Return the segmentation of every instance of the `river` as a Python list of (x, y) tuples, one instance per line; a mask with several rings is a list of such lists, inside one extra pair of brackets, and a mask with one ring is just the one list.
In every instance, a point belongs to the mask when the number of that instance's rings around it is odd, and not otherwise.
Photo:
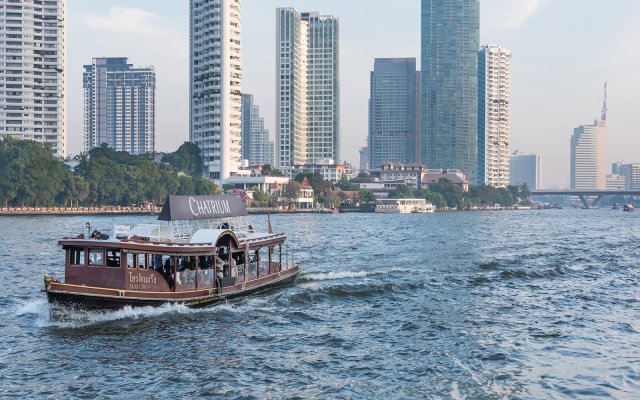
[[(63, 274), (63, 255), (56, 244), (59, 238), (84, 232), (85, 221), (106, 232), (115, 223), (153, 223), (153, 217), (129, 216), (107, 217), (0, 217), (0, 263), (4, 286), (0, 293), (0, 398), (157, 398), (215, 396), (226, 398), (539, 398), (638, 398), (640, 394), (640, 214), (600, 209), (474, 212), (398, 215), (359, 214), (271, 216), (274, 230), (285, 231), (303, 271), (295, 285), (201, 310), (175, 306), (80, 314), (64, 321), (50, 320), (41, 277), (43, 270), (61, 278)], [(252, 216), (253, 226), (265, 228), (267, 216)]]

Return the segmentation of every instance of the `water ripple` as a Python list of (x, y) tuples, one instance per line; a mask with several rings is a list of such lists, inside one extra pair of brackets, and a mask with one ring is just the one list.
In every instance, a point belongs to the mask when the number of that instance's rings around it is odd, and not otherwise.
[[(63, 319), (50, 320), (40, 272), (63, 275), (56, 239), (83, 231), (86, 217), (0, 218), (0, 254), (6, 285), (0, 296), (0, 334), (4, 344), (0, 350), (1, 397), (36, 398), (160, 398), (177, 397), (284, 398), (635, 398), (640, 391), (640, 354), (637, 345), (640, 334), (640, 255), (636, 253), (638, 215), (604, 210), (553, 210), (545, 211), (486, 213), (449, 213), (429, 215), (272, 215), (273, 228), (285, 230), (304, 270), (296, 285), (197, 311), (176, 305), (105, 312), (72, 312)], [(90, 218), (92, 225), (105, 231), (115, 223), (152, 223), (151, 217), (136, 217)], [(257, 216), (252, 225), (265, 229), (267, 219)]]

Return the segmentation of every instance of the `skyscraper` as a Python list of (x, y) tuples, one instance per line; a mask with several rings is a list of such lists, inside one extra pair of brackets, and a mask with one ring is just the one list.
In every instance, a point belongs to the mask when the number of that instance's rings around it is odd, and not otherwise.
[(240, 16), (240, 0), (190, 0), (190, 141), (197, 144), (200, 148), (206, 174), (208, 178), (220, 183), (231, 176), (237, 175), (241, 160), (241, 78), (242, 80), (240, 37), (241, 33)]
[(83, 81), (84, 103), (83, 123), (84, 127), (84, 152), (105, 144), (118, 151), (125, 151), (135, 155), (155, 152), (155, 92), (156, 76), (153, 68), (134, 68), (125, 57), (112, 57), (110, 58), (93, 58), (92, 64), (84, 65)]
[(23, 0), (21, 1), (3, 1), (4, 6), (0, 15), (0, 35), (4, 38), (0, 42), (0, 56), (2, 60), (3, 72), (0, 77), (0, 137), (9, 136), (21, 139), (33, 140), (44, 143), (50, 147), (54, 155), (62, 157), (66, 155), (66, 0), (39, 1), (35, 0)]
[(509, 183), (509, 152), (510, 126), (510, 64), (511, 54), (509, 50), (497, 45), (482, 46), (478, 54), (478, 176), (477, 183), (489, 185), (495, 187), (506, 187)]
[(477, 57), (479, 45), (479, 0), (422, 0), (421, 7), (421, 119), (421, 162), (426, 164), (429, 168), (455, 168), (464, 171), (471, 182), (475, 182), (477, 175), (477, 98), (478, 94), (477, 79)]
[(370, 169), (370, 165), (369, 163), (370, 159), (369, 154), (369, 149), (368, 145), (366, 145), (359, 149), (359, 169), (362, 171), (366, 171)]
[(574, 129), (571, 139), (570, 182), (571, 189), (606, 189), (606, 176), (607, 172), (606, 159), (606, 82), (605, 84), (605, 93), (602, 112), (600, 120), (596, 119), (592, 125), (582, 125)]
[(384, 162), (390, 161), (404, 163), (417, 161), (419, 144), (418, 121), (418, 99), (419, 87), (417, 82), (415, 58), (375, 58), (374, 69), (370, 74), (369, 125), (369, 133), (368, 138), (370, 163), (371, 168), (380, 168)]
[(242, 94), (242, 106), (241, 110), (242, 120), (242, 158), (248, 160), (250, 165), (260, 165), (269, 164), (273, 166), (274, 156), (273, 152), (274, 148), (273, 142), (269, 140), (269, 131), (264, 128), (264, 119), (260, 117), (259, 108), (253, 101), (253, 95), (249, 94)]
[(321, 15), (316, 12), (299, 12), (292, 8), (277, 8), (276, 84), (277, 101), (276, 110), (277, 132), (276, 139), (277, 167), (288, 172), (291, 166), (312, 163), (327, 158), (339, 160), (339, 135), (340, 131), (339, 116), (339, 26), (337, 17)]
[(519, 186), (526, 183), (530, 190), (537, 190), (542, 188), (541, 181), (541, 157), (537, 154), (524, 154), (517, 151), (509, 157), (509, 185), (514, 186)]

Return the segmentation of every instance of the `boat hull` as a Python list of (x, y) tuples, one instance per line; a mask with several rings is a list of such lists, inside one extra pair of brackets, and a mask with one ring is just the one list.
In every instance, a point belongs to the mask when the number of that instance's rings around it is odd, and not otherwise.
[(143, 296), (139, 293), (128, 293), (124, 291), (118, 294), (106, 293), (100, 293), (100, 291), (113, 292), (113, 290), (101, 288), (91, 288), (77, 287), (54, 282), (47, 285), (45, 289), (48, 299), (52, 316), (54, 316), (59, 312), (78, 310), (118, 310), (127, 306), (134, 307), (157, 307), (167, 304), (182, 304), (188, 307), (195, 308), (207, 307), (229, 299), (250, 295), (256, 292), (287, 285), (293, 284), (300, 271), (298, 266), (277, 274), (266, 276), (263, 280), (251, 283), (251, 281), (224, 288), (219, 292), (215, 290), (198, 290), (187, 293), (183, 292), (169, 292), (162, 294), (157, 294), (152, 298)]

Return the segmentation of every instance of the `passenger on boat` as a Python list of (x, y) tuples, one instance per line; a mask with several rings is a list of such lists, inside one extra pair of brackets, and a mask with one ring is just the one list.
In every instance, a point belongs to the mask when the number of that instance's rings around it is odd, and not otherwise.
[(224, 278), (224, 268), (226, 264), (224, 260), (219, 256), (221, 255), (216, 255), (215, 263), (216, 265), (216, 277), (220, 279)]
[(237, 277), (237, 265), (235, 259), (232, 257), (231, 256), (229, 262), (230, 276), (233, 277)]
[(107, 266), (112, 267), (119, 267), (120, 265), (120, 257), (118, 253), (117, 255), (117, 249), (116, 251), (115, 249), (110, 251), (110, 252), (107, 256)]
[(191, 256), (181, 258), (179, 270), (176, 273), (178, 285), (179, 284), (187, 284), (193, 283), (194, 279), (195, 262)]
[(158, 254), (156, 254), (152, 256), (152, 266), (154, 270), (162, 273), (163, 266), (162, 259), (162, 255)]

